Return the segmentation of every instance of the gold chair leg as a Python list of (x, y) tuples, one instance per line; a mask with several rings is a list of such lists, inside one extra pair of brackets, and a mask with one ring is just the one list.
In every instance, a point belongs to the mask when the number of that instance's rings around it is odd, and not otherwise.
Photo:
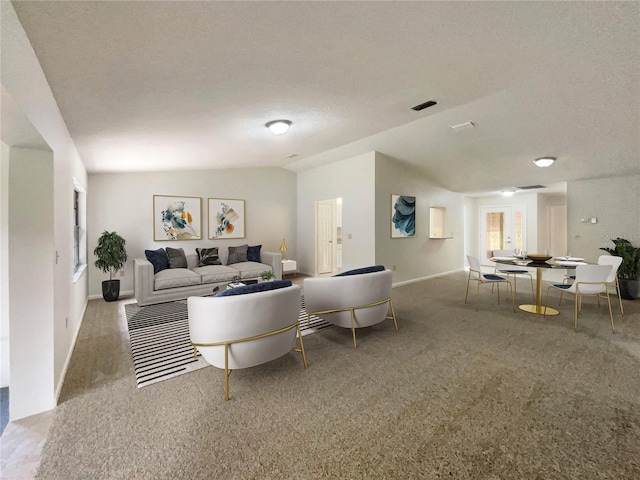
[(470, 271), (469, 274), (467, 283), (467, 287), (465, 297), (465, 304), (467, 303), (468, 293), (470, 281), (471, 273)]
[(228, 355), (229, 345), (225, 343), (225, 401), (229, 401), (229, 376), (231, 372), (229, 371), (228, 366)]
[(398, 331), (398, 326), (397, 324), (395, 312), (391, 298), (389, 298), (389, 302), (391, 311), (392, 313), (392, 317), (394, 324), (396, 332)]
[(530, 276), (530, 280), (531, 284), (532, 294), (533, 302), (535, 303), (536, 301), (535, 296), (535, 292), (532, 277), (533, 276), (529, 275)]
[(514, 300), (514, 293), (512, 289), (511, 293), (512, 303), (512, 308), (515, 314), (515, 312), (516, 312)]
[(497, 287), (497, 291), (498, 301), (499, 306), (500, 304), (500, 284), (497, 282), (496, 281)]
[(305, 370), (308, 366), (308, 365), (304, 348), (303, 340), (301, 334), (300, 325), (298, 321), (297, 329), (299, 342), (300, 344), (300, 349), (293, 349), (300, 351), (301, 354), (303, 359), (303, 363)]
[(310, 315), (308, 311), (307, 312), (307, 326), (310, 326)]
[(355, 318), (354, 309), (351, 309), (351, 322), (352, 326), (351, 330), (352, 330), (353, 343), (354, 349), (357, 348), (356, 340), (355, 323)]
[(195, 345), (191, 345), (193, 346), (194, 353), (192, 354), (194, 354), (194, 358), (197, 358), (197, 349)]
[(560, 297), (558, 305), (560, 306), (562, 301), (563, 292), (561, 290), (560, 295)]
[(609, 311), (610, 317), (610, 321), (611, 325), (612, 333), (615, 334), (614, 320), (613, 319), (611, 304), (609, 295), (607, 290), (607, 298)]
[[(546, 296), (544, 304), (547, 305), (548, 305), (548, 300), (549, 292), (552, 287), (550, 285), (547, 290)], [(543, 311), (543, 318), (546, 318), (546, 306)]]
[(575, 296), (574, 317), (574, 332), (577, 332), (577, 325), (579, 313), (579, 305), (581, 296), (580, 296), (577, 292)]
[(616, 287), (616, 292), (618, 297), (621, 313), (622, 317), (624, 315), (623, 306), (621, 298), (619, 282), (617, 276), (616, 277), (615, 285)]

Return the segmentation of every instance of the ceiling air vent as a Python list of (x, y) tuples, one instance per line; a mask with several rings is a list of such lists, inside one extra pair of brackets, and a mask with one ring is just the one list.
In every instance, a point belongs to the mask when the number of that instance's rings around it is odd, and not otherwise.
[(420, 111), (432, 106), (436, 105), (438, 103), (437, 102), (432, 100), (421, 104), (420, 104), (410, 108), (415, 111)]
[(522, 186), (517, 188), (519, 189), (526, 190), (531, 189), (535, 189), (546, 188), (546, 186), (540, 185), (531, 185), (527, 186)]

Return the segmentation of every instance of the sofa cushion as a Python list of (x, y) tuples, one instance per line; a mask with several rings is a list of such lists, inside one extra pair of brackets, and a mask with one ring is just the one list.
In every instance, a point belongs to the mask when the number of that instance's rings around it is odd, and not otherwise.
[(272, 271), (271, 266), (260, 263), (246, 261), (233, 264), (229, 267), (236, 271), (236, 274), (240, 274), (241, 278), (245, 279), (255, 277), (259, 277), (262, 272), (267, 271)]
[(169, 268), (187, 268), (187, 263), (186, 256), (182, 248), (176, 248), (166, 247), (166, 250), (169, 261)]
[(376, 272), (385, 271), (385, 267), (382, 265), (376, 265), (374, 266), (364, 267), (343, 272), (333, 276), (346, 276), (357, 275)]
[(199, 260), (198, 265), (200, 267), (207, 265), (221, 265), (221, 262), (219, 258), (217, 246), (212, 248), (205, 248), (201, 249), (196, 247), (196, 251)]
[(148, 261), (153, 265), (154, 270), (154, 274), (169, 268), (169, 263), (167, 255), (164, 249), (161, 248), (157, 250), (145, 250), (145, 256)]
[(230, 281), (239, 274), (238, 270), (233, 268), (221, 265), (206, 265), (208, 266), (197, 267), (192, 270), (202, 277), (202, 284)]
[(238, 246), (229, 246), (228, 249), (229, 254), (228, 256), (227, 265), (229, 265), (241, 262), (247, 262), (247, 256), (248, 244)]
[(154, 289), (157, 290), (194, 285), (201, 285), (201, 276), (197, 273), (185, 268), (170, 268), (161, 271), (155, 275)]
[(257, 245), (255, 246), (249, 246), (247, 252), (247, 261), (260, 263), (261, 261), (260, 254), (261, 246), (263, 245)]
[(291, 280), (280, 280), (276, 281), (265, 282), (238, 287), (222, 291), (214, 295), (216, 297), (221, 297), (239, 295), (268, 291), (288, 287), (292, 285)]

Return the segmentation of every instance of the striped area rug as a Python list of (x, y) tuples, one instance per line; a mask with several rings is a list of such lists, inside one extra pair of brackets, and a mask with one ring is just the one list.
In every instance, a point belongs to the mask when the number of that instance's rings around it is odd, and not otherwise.
[[(187, 304), (186, 300), (178, 301), (140, 307), (135, 303), (125, 305), (125, 309), (137, 384), (139, 388), (203, 368), (210, 365), (199, 354), (194, 358), (189, 336)], [(307, 314), (304, 308), (304, 297), (301, 297), (301, 308), (299, 316), (302, 336), (304, 336), (332, 326), (317, 316), (311, 315), (310, 325), (307, 325)]]

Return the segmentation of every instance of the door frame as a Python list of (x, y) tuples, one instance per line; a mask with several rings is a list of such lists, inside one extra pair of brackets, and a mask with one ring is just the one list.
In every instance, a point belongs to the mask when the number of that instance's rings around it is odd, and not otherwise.
[[(505, 223), (505, 236), (510, 236), (509, 245), (503, 245), (502, 249), (513, 249), (516, 241), (516, 218), (517, 212), (522, 212), (521, 227), (522, 245), (522, 249), (527, 249), (526, 208), (525, 204), (506, 204), (501, 205), (494, 205), (480, 206), (478, 210), (478, 226), (479, 232), (478, 239), (478, 251), (481, 264), (486, 264), (487, 258), (485, 258), (486, 244), (486, 214), (490, 212), (505, 212)], [(510, 229), (506, 230), (508, 225), (510, 225)]]

